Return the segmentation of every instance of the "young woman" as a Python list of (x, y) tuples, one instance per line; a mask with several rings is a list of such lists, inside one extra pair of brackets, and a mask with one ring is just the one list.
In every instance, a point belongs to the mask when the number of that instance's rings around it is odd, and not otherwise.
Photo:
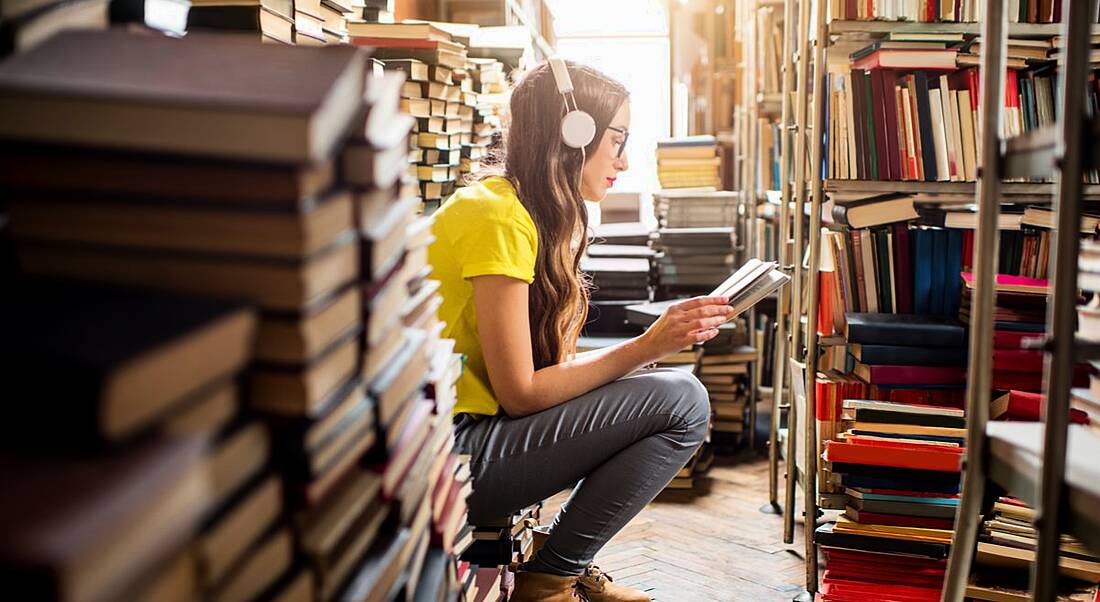
[(710, 413), (706, 390), (692, 374), (667, 369), (638, 370), (684, 347), (710, 339), (731, 315), (724, 297), (695, 298), (674, 305), (642, 335), (611, 348), (576, 354), (576, 342), (587, 315), (587, 292), (578, 265), (586, 244), (587, 218), (583, 200), (600, 201), (628, 163), (624, 149), (631, 115), (625, 86), (591, 68), (568, 63), (576, 103), (595, 120), (596, 136), (583, 150), (565, 145), (560, 128), (566, 106), (547, 63), (532, 69), (513, 90), (502, 174), (459, 190), (436, 213), (430, 259), (444, 299), (439, 314), (458, 351), (467, 355), (466, 369), (459, 382), (455, 421), (457, 450), (471, 455), (474, 492), (468, 501), (471, 523), (505, 516), (575, 485), (569, 500), (561, 508), (544, 545), (516, 576), (513, 602), (575, 600), (606, 601), (651, 600), (646, 594), (614, 583), (591, 563), (602, 546), (663, 489), (703, 441)]

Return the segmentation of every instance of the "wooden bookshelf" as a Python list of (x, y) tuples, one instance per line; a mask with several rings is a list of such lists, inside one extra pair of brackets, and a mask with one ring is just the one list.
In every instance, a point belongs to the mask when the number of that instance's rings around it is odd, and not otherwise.
[[(944, 22), (936, 23), (868, 20), (833, 20), (827, 24), (827, 34), (835, 36), (860, 34), (876, 37), (891, 33), (923, 33), (938, 34), (959, 33), (977, 35), (982, 32), (982, 24), (978, 22)], [(1018, 38), (1048, 38), (1060, 34), (1060, 24), (1009, 23), (1008, 30), (1009, 37)]]

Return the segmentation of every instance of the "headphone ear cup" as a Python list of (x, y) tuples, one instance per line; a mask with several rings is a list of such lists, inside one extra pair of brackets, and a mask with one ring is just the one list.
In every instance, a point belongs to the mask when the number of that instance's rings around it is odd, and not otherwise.
[(573, 148), (583, 148), (590, 144), (594, 138), (596, 129), (594, 119), (587, 113), (580, 110), (574, 110), (569, 112), (563, 117), (561, 125), (561, 136), (566, 145)]

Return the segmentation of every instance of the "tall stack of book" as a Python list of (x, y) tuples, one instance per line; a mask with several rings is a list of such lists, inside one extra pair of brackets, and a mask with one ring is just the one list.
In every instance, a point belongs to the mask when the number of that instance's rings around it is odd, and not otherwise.
[(11, 370), (7, 384), (15, 396), (27, 397), (46, 393), (58, 403), (18, 404), (4, 427), (0, 466), (7, 489), (0, 526), (3, 569), (15, 591), (26, 597), (88, 599), (157, 599), (159, 594), (220, 600), (255, 596), (288, 572), (292, 555), (288, 528), (279, 518), (282, 508), (279, 479), (267, 472), (269, 445), (265, 428), (240, 408), (235, 382), (250, 356), (257, 317), (242, 304), (68, 281), (18, 280), (3, 298), (6, 342), (3, 358)]
[(488, 158), (489, 149), (499, 141), (503, 131), (503, 118), (508, 106), (509, 83), (503, 63), (494, 58), (483, 58), (469, 57), (468, 68), (473, 80), (474, 90), (477, 96), (474, 118), (473, 142), (463, 145), (463, 172), (476, 173), (482, 161)]
[(410, 142), (410, 161), (416, 160), (415, 165), (410, 164), (410, 171), (419, 180), (424, 212), (430, 214), (453, 190), (459, 174), (463, 139), (469, 138), (469, 132), (463, 133), (463, 118), (472, 123), (474, 98), (467, 96), (453, 78), (454, 70), (465, 69), (467, 58), (465, 46), (455, 42), (451, 34), (429, 23), (355, 23), (348, 24), (351, 44), (374, 48), (373, 56), (385, 62), (388, 68), (406, 71), (407, 82), (402, 92), (404, 99), (402, 109), (417, 118), (417, 125)]
[(658, 140), (657, 147), (658, 178), (662, 188), (721, 188), (720, 161), (714, 136), (702, 135)]
[(958, 505), (960, 459), (964, 450), (965, 420), (961, 409), (861, 400), (844, 401), (843, 431), (837, 440), (827, 441), (823, 458), (831, 464), (832, 474), (847, 498), (845, 513), (834, 523), (817, 528), (815, 540), (826, 549), (828, 563), (821, 591), (823, 600), (849, 600), (860, 594), (870, 597), (908, 596), (912, 599), (935, 599), (941, 592), (946, 558)]
[[(261, 310), (244, 397), (251, 411), (325, 419), (328, 407), (343, 411), (361, 399), (346, 402), (336, 394), (357, 373), (360, 321), (357, 305), (345, 295), (357, 273), (350, 194), (334, 177), (333, 165), (344, 135), (359, 110), (365, 82), (365, 56), (351, 48), (299, 50), (260, 45), (221, 36), (192, 35), (181, 40), (115, 32), (60, 34), (29, 53), (0, 67), (0, 84), (14, 103), (0, 135), (21, 144), (20, 165), (5, 160), (4, 186), (22, 191), (11, 221), (23, 272), (249, 302)], [(282, 500), (323, 499), (323, 490), (339, 476), (334, 465), (353, 466), (359, 457), (322, 440), (310, 457), (321, 476), (299, 489), (304, 470), (280, 462), (288, 487), (260, 472), (269, 462), (267, 430), (257, 423), (239, 422), (218, 435), (211, 460), (213, 501), (221, 507), (206, 520), (195, 551), (197, 589), (212, 599), (249, 599), (276, 585), (295, 557), (289, 529), (271, 525), (285, 512)], [(233, 348), (225, 346), (172, 362), (173, 376), (133, 382), (145, 404), (153, 383), (174, 384)], [(219, 422), (235, 415), (231, 388), (208, 393), (208, 406), (191, 420)], [(34, 120), (18, 119), (28, 108), (20, 105), (74, 97), (72, 87), (83, 89), (82, 100)], [(299, 87), (297, 79), (249, 77), (271, 61), (281, 61), (292, 74), (308, 73), (315, 86)], [(51, 176), (58, 159), (80, 166), (61, 178)], [(284, 586), (308, 589), (308, 576), (299, 573)], [(289, 135), (311, 122), (329, 123), (303, 136)], [(100, 127), (70, 128), (63, 123), (71, 117)], [(102, 111), (126, 112), (128, 119), (106, 118)], [(140, 329), (141, 308), (126, 317)], [(282, 115), (282, 128), (272, 127), (271, 113)], [(137, 104), (156, 108), (153, 113), (133, 109)]]
[[(192, 35), (179, 40), (114, 31), (100, 34), (65, 33), (0, 68), (0, 86), (14, 103), (9, 116), (26, 115), (26, 103), (71, 97), (75, 85), (97, 102), (75, 102), (40, 120), (0, 119), (0, 136), (22, 146), (6, 146), (0, 185), (16, 191), (11, 226), (23, 272), (250, 302), (261, 311), (243, 396), (252, 415), (262, 417), (276, 436), (272, 447), (261, 424), (241, 420), (218, 436), (212, 456), (216, 512), (207, 518), (198, 540), (196, 589), (210, 599), (251, 599), (269, 588), (311, 592), (317, 600), (344, 595), (367, 599), (416, 590), (430, 558), (433, 571), (453, 565), (453, 538), (463, 528), (465, 480), (443, 466), (460, 464), (451, 452), (451, 408), (460, 361), (439, 337), (438, 295), (427, 265), (428, 222), (414, 220), (419, 202), (414, 185), (402, 183), (411, 118), (398, 112), (399, 73), (368, 78), (366, 55), (350, 46), (293, 50), (221, 36)], [(186, 424), (206, 424), (233, 416), (233, 389), (204, 392), (204, 412), (193, 412)], [(153, 102), (171, 103), (175, 119), (133, 110), (128, 120), (106, 119), (101, 112)], [(232, 345), (172, 362), (174, 374), (183, 366), (228, 358)], [(287, 77), (249, 78), (273, 61), (286, 66)], [(263, 475), (270, 448), (281, 479)], [(272, 525), (275, 515), (291, 517), (294, 531)], [(59, 159), (75, 166), (62, 177), (54, 177)], [(69, 128), (66, 119), (111, 126)], [(303, 559), (302, 571), (287, 573), (293, 558)], [(135, 384), (178, 383), (175, 376)], [(270, 115), (277, 114), (286, 125), (273, 129)]]
[(658, 258), (657, 299), (665, 299), (678, 296), (690, 296), (707, 293), (732, 273), (736, 264), (736, 252), (733, 227), (708, 227), (704, 228), (661, 228), (649, 244), (659, 252)]
[[(1023, 503), (1012, 498), (1003, 497), (993, 504), (992, 512), (982, 523), (975, 560), (976, 566), (966, 590), (966, 597), (975, 600), (1026, 602), (1031, 599), (1028, 585), (1029, 567), (1033, 564), (1036, 546), (1035, 511)], [(1100, 580), (1100, 560), (1071, 535), (1062, 535), (1059, 564), (1063, 577), (1058, 594), (1060, 600), (1088, 602), (1096, 599)]]

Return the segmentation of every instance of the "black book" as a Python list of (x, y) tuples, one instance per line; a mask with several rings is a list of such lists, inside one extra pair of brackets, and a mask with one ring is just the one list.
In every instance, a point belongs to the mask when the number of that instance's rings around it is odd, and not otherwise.
[(872, 234), (876, 258), (876, 268), (877, 286), (879, 298), (879, 308), (881, 312), (891, 314), (895, 312), (893, 305), (893, 271), (890, 259), (890, 249), (888, 232), (884, 230), (873, 230)]
[(226, 380), (238, 372), (248, 360), (256, 319), (253, 312), (237, 303), (42, 280), (16, 282), (0, 302), (4, 319), (3, 365), (9, 398), (22, 402), (9, 404), (0, 432), (4, 444), (43, 446), (69, 446), (120, 441), (150, 426), (209, 385)]
[(928, 77), (926, 71), (916, 71), (914, 75), (917, 99), (917, 115), (919, 123), (919, 133), (921, 141), (921, 150), (925, 181), (936, 181), (938, 175), (936, 161), (936, 155), (932, 132), (933, 127), (930, 107)]
[(888, 554), (900, 554), (940, 559), (947, 557), (950, 546), (946, 544), (912, 541), (835, 532), (833, 523), (819, 526), (815, 532), (815, 542), (822, 546)]
[[(892, 467), (834, 462), (832, 466), (833, 473), (841, 475), (841, 482), (848, 487), (856, 487), (933, 492), (945, 491), (958, 493), (959, 473)], [(858, 482), (875, 484), (856, 484)]]
[(965, 348), (967, 341), (965, 328), (953, 317), (906, 314), (858, 313), (847, 313), (846, 318), (847, 323), (845, 335), (848, 343), (934, 347)]
[(873, 345), (851, 344), (850, 351), (855, 358), (862, 363), (870, 365), (907, 365), (940, 366), (966, 366), (968, 359), (968, 353), (966, 348), (951, 348), (917, 347), (894, 345)]
[(965, 428), (966, 424), (964, 417), (900, 412), (895, 412), (887, 410), (869, 409), (856, 409), (856, 420), (862, 422), (893, 424), (903, 424), (951, 428)]

